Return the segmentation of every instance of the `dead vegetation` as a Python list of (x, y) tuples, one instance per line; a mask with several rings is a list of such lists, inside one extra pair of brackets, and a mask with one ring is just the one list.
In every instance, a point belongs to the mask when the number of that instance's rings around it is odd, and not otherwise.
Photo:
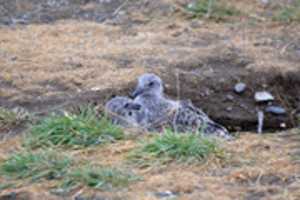
[[(172, 81), (176, 79), (170, 71), (179, 72), (182, 79), (188, 79), (189, 83), (182, 84), (180, 98), (189, 98), (197, 105), (203, 107), (214, 119), (227, 124), (235, 130), (239, 130), (233, 122), (239, 119), (253, 129), (253, 125), (256, 120), (255, 105), (253, 101), (253, 91), (260, 87), (266, 87), (274, 92), (281, 84), (272, 86), (273, 76), (267, 76), (270, 70), (279, 74), (294, 73), (296, 78), (298, 73), (299, 51), (299, 26), (293, 23), (281, 25), (270, 21), (263, 22), (257, 21), (253, 24), (247, 17), (244, 21), (217, 23), (209, 20), (197, 19), (192, 20), (183, 18), (181, 14), (176, 13), (170, 18), (154, 19), (147, 23), (138, 24), (132, 23), (127, 26), (121, 26), (83, 21), (58, 21), (54, 24), (32, 24), (15, 28), (2, 27), (0, 31), (2, 48), (0, 57), (1, 67), (0, 84), (1, 104), (10, 107), (17, 105), (23, 106), (35, 112), (46, 112), (54, 108), (75, 103), (80, 104), (90, 100), (98, 104), (102, 104), (114, 94), (125, 94), (132, 88), (137, 76), (147, 71), (153, 71), (162, 76), (168, 85), (166, 91), (169, 95), (177, 98), (177, 92)], [(244, 97), (236, 96), (236, 106), (231, 102), (224, 103), (224, 98), (229, 94), (235, 96), (232, 92), (233, 85), (241, 80), (249, 84), (250, 89)], [(272, 116), (268, 127), (276, 129), (281, 122), (286, 123), (289, 128), (294, 118), (288, 117), (273, 120)], [(285, 87), (281, 91), (290, 91), (283, 94), (293, 101), (299, 101), (292, 91)], [(292, 114), (299, 105), (291, 105), (286, 107)], [(227, 111), (227, 107), (234, 107), (232, 112)], [(219, 112), (215, 112), (215, 105), (218, 105)], [(243, 6), (247, 9), (253, 4)], [(242, 3), (238, 1), (237, 8)], [(300, 87), (296, 83), (295, 88)]]
[[(127, 157), (131, 151), (138, 147), (138, 141), (142, 136), (136, 140), (120, 141), (104, 146), (99, 146), (77, 150), (65, 151), (66, 154), (73, 157), (74, 162), (79, 162), (74, 166), (83, 166), (80, 169), (92, 170), (93, 167), (85, 168), (87, 162), (91, 162), (92, 166), (107, 166), (109, 171), (102, 172), (108, 177), (103, 180), (109, 180), (118, 174), (111, 171), (110, 167), (122, 169), (126, 171), (121, 172), (121, 177), (115, 177), (119, 184), (118, 178), (127, 177), (123, 181), (132, 180), (137, 180), (128, 184), (128, 190), (124, 190), (124, 185), (110, 193), (106, 187), (101, 187), (102, 179), (97, 179), (98, 172), (90, 172), (83, 170), (82, 173), (87, 173), (86, 175), (76, 172), (70, 183), (67, 179), (63, 179), (68, 182), (44, 181), (39, 184), (35, 183), (26, 182), (26, 179), (17, 181), (12, 185), (6, 185), (7, 189), (0, 193), (9, 195), (9, 191), (25, 191), (33, 194), (39, 189), (44, 199), (62, 198), (59, 195), (65, 195), (72, 196), (78, 194), (86, 196), (92, 196), (105, 197), (109, 199), (115, 199), (119, 198), (126, 199), (158, 199), (155, 195), (158, 192), (172, 191), (176, 195), (178, 199), (193, 199), (202, 198), (207, 199), (211, 198), (216, 199), (249, 199), (254, 198), (257, 194), (262, 199), (295, 199), (299, 198), (299, 169), (298, 160), (293, 157), (293, 150), (292, 146), (297, 145), (295, 138), (299, 138), (299, 130), (294, 130), (289, 132), (289, 136), (295, 137), (292, 141), (285, 132), (279, 135), (269, 134), (263, 136), (244, 133), (235, 141), (227, 142), (221, 144), (224, 149), (224, 158), (220, 160), (210, 156), (206, 161), (201, 163), (169, 162), (162, 165), (151, 165), (147, 167), (127, 162)], [(14, 139), (0, 143), (14, 145), (16, 149), (21, 148), (19, 143)], [(2, 152), (1, 157), (4, 159), (11, 159), (8, 148), (6, 152)], [(53, 188), (59, 183), (63, 184), (61, 186), (65, 190), (58, 190)], [(89, 185), (93, 187), (99, 184), (99, 189), (89, 190)], [(126, 174), (129, 167), (135, 175)], [(50, 175), (44, 171), (42, 174)], [(40, 167), (44, 162), (39, 162)], [(50, 173), (53, 178), (55, 173)], [(110, 173), (115, 174), (110, 178)], [(84, 185), (78, 185), (83, 181)], [(20, 173), (23, 175), (29, 173)], [(64, 161), (60, 158), (60, 162)], [(47, 169), (43, 167), (39, 169)], [(60, 174), (64, 171), (60, 170)], [(52, 165), (45, 165), (49, 167)]]

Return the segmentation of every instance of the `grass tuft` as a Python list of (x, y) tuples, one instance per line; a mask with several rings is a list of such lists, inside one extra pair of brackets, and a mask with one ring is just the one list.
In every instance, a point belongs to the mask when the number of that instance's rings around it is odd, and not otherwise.
[(0, 108), (0, 129), (8, 129), (13, 126), (17, 125), (24, 121), (28, 118), (28, 113), (20, 108), (16, 108), (13, 110), (9, 110), (5, 108), (1, 107)]
[(69, 157), (56, 153), (52, 151), (40, 151), (42, 152), (32, 153), (28, 152), (22, 153), (18, 153), (13, 155), (1, 164), (0, 169), (0, 175), (7, 178), (12, 179), (23, 179), (30, 178), (33, 182), (41, 179), (45, 179), (49, 180), (62, 178), (66, 173), (72, 162), (72, 161)]
[(97, 165), (85, 164), (82, 166), (77, 166), (79, 163), (69, 157), (60, 154), (51, 150), (44, 151), (39, 151), (35, 153), (31, 153), (27, 152), (14, 154), (0, 165), (0, 177), (8, 181), (4, 184), (0, 184), (0, 189), (14, 188), (17, 181), (22, 180), (22, 185), (29, 181), (30, 182), (39, 182), (43, 181), (56, 180), (56, 183), (52, 192), (56, 194), (67, 194), (76, 188), (85, 186), (97, 189), (109, 190), (115, 188), (126, 187), (130, 182), (139, 180), (140, 178), (132, 173), (114, 168), (105, 167)]
[(275, 12), (274, 19), (274, 20), (283, 22), (287, 22), (287, 23), (295, 21), (300, 21), (300, 0), (296, 0), (290, 4), (287, 4), (285, 5)]
[(195, 17), (207, 17), (207, 18), (219, 21), (219, 20), (223, 20), (231, 16), (235, 16), (240, 14), (240, 12), (236, 9), (227, 5), (216, 0), (199, 0), (194, 3), (188, 4), (187, 8), (186, 8), (188, 12), (192, 13)]
[(201, 162), (206, 160), (209, 156), (213, 154), (219, 156), (223, 156), (223, 152), (219, 147), (216, 140), (211, 138), (205, 137), (199, 134), (182, 134), (174, 133), (170, 131), (166, 131), (163, 135), (158, 135), (153, 138), (149, 141), (144, 141), (141, 146), (137, 149), (132, 151), (128, 156), (129, 160), (140, 165), (147, 166), (153, 162), (154, 159), (160, 162), (169, 162), (173, 161), (184, 162)]
[(81, 167), (73, 169), (68, 175), (67, 177), (60, 186), (60, 191), (69, 192), (74, 188), (81, 186), (85, 186), (97, 189), (109, 190), (115, 188), (127, 187), (130, 182), (139, 180), (140, 178), (132, 173), (113, 168), (91, 165), (86, 165)]
[(0, 127), (8, 127), (17, 123), (18, 119), (17, 121), (17, 115), (15, 113), (8, 110), (4, 108), (0, 107)]
[(93, 110), (92, 108), (88, 108), (79, 114), (66, 115), (51, 115), (32, 127), (29, 135), (25, 141), (25, 146), (32, 148), (46, 147), (57, 146), (62, 146), (74, 148), (83, 147), (110, 142), (121, 139), (125, 136), (121, 128), (112, 124), (108, 119), (104, 118), (99, 118)]

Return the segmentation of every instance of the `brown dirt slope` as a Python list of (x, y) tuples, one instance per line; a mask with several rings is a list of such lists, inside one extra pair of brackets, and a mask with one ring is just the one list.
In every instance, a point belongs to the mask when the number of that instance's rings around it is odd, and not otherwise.
[[(101, 105), (113, 94), (127, 94), (134, 86), (137, 76), (145, 72), (154, 72), (161, 75), (166, 84), (166, 93), (174, 98), (189, 99), (202, 108), (214, 119), (235, 130), (246, 129), (253, 129), (256, 124), (256, 112), (258, 105), (253, 101), (254, 91), (268, 90), (276, 97), (274, 104), (283, 106), (291, 114), (284, 116), (267, 115), (265, 128), (277, 129), (283, 123), (290, 127), (295, 125), (295, 115), (299, 107), (300, 68), (299, 63), (300, 27), (298, 23), (284, 24), (267, 20), (262, 22), (252, 17), (233, 17), (229, 22), (217, 23), (207, 20), (192, 20), (178, 8), (183, 2), (164, 1), (148, 3), (142, 1), (123, 8), (126, 12), (117, 18), (109, 18), (102, 24), (86, 21), (75, 21), (69, 20), (57, 21), (53, 24), (41, 23), (35, 23), (24, 26), (1, 26), (0, 31), (0, 64), (1, 73), (0, 78), (0, 104), (8, 107), (23, 106), (34, 111), (47, 111), (55, 105), (64, 105), (74, 102), (78, 104), (88, 101), (96, 102)], [(257, 7), (256, 15), (269, 11), (256, 3), (246, 5), (238, 1), (234, 4), (237, 8), (243, 5), (244, 12), (251, 12)], [(233, 91), (234, 84), (240, 81), (247, 83), (246, 93), (242, 95), (236, 95)], [(93, 2), (89, 3), (86, 7), (93, 8)], [(179, 90), (175, 87), (179, 81)]]

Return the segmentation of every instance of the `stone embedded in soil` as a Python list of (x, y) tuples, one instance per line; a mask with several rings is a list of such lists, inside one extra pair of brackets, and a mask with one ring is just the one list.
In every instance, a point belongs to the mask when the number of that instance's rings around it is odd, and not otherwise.
[(287, 128), (287, 127), (286, 123), (280, 123), (280, 128)]
[(167, 199), (172, 198), (173, 198), (177, 196), (177, 194), (171, 191), (165, 191), (163, 192), (157, 192), (156, 191), (155, 196), (159, 198), (164, 199), (169, 198)]
[(76, 200), (111, 200), (108, 198), (96, 195), (88, 196), (83, 196), (79, 195), (81, 196), (77, 196), (73, 199)]
[(227, 96), (226, 94), (226, 99), (230, 101), (233, 101), (234, 99), (234, 97), (232, 95), (228, 94)]
[(230, 106), (226, 108), (226, 111), (230, 112), (234, 109)]
[(269, 92), (265, 91), (259, 91), (261, 92), (257, 92), (255, 93), (255, 97), (254, 97), (256, 102), (262, 102), (273, 101), (274, 99), (273, 95)]
[(199, 21), (199, 19), (195, 19), (191, 21), (190, 26), (192, 28), (197, 29), (195, 28), (200, 28), (203, 23), (202, 21)]
[(23, 200), (28, 199), (28, 200), (32, 199), (32, 197), (31, 193), (27, 192), (23, 191), (25, 192), (11, 192), (7, 194), (5, 194), (1, 196), (0, 195), (0, 200)]
[(282, 107), (278, 106), (269, 106), (265, 109), (266, 111), (266, 112), (278, 115), (282, 115), (286, 114), (286, 110)]
[(266, 5), (270, 3), (270, 1), (268, 0), (260, 0), (263, 5)]
[(246, 89), (246, 87), (247, 87), (245, 83), (239, 82), (241, 83), (237, 83), (234, 87), (234, 91), (239, 94), (243, 93)]
[(97, 91), (101, 90), (101, 87), (93, 87), (92, 86), (91, 91)]

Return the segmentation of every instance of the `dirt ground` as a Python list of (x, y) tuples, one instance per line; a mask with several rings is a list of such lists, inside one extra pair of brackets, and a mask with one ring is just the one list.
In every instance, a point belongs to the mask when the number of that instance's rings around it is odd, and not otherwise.
[[(164, 81), (167, 95), (175, 99), (191, 99), (194, 104), (200, 107), (214, 119), (233, 131), (252, 131), (256, 129), (258, 109), (264, 110), (267, 104), (257, 104), (254, 100), (254, 92), (265, 90), (270, 91), (276, 100), (270, 104), (284, 107), (287, 111), (286, 115), (277, 115), (265, 114), (265, 128), (267, 132), (281, 129), (284, 123), (286, 128), (296, 127), (300, 110), (300, 22), (284, 23), (272, 20), (268, 16), (274, 7), (264, 5), (259, 1), (254, 0), (248, 1), (234, 0), (226, 1), (243, 12), (242, 16), (234, 16), (222, 22), (205, 19), (193, 19), (182, 7), (191, 1), (186, 0), (136, 1), (67, 0), (55, 1), (40, 1), (28, 0), (19, 2), (0, 0), (0, 106), (9, 108), (22, 107), (32, 113), (42, 114), (88, 103), (102, 105), (114, 95), (131, 94), (138, 76), (146, 72), (152, 72), (161, 76)], [(279, 135), (260, 136), (243, 133), (241, 138), (226, 145), (233, 156), (231, 163), (214, 163), (203, 166), (182, 167), (177, 165), (146, 171), (136, 169), (138, 173), (146, 177), (144, 181), (134, 184), (126, 191), (117, 192), (112, 199), (157, 199), (152, 193), (169, 190), (179, 194), (178, 199), (267, 199), (299, 199), (298, 184), (296, 180), (297, 165), (290, 161), (291, 141)], [(44, 185), (19, 189), (36, 200), (45, 194), (52, 200), (59, 197), (49, 195)], [(110, 158), (120, 157), (135, 144), (134, 140), (118, 144), (107, 153)], [(18, 137), (1, 144), (0, 152), (5, 156), (10, 150), (6, 148), (18, 142)], [(247, 88), (243, 94), (237, 94), (232, 90), (237, 82), (246, 82)], [(100, 150), (96, 150), (91, 159), (97, 159), (102, 163)], [(87, 188), (77, 192), (89, 193)], [(285, 1), (273, 1), (281, 5)]]

